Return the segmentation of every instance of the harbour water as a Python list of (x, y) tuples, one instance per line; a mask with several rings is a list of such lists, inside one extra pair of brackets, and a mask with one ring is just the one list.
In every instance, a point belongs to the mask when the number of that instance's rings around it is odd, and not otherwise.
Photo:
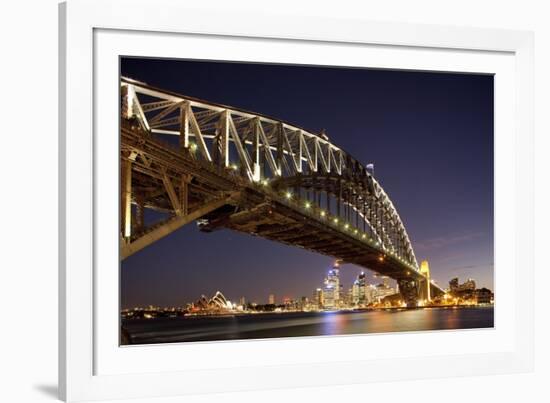
[(140, 344), (205, 341), (272, 338), (310, 336), (378, 333), (412, 331), (487, 328), (494, 327), (494, 313), (493, 306), (487, 307), (448, 307), (409, 309), (382, 309), (362, 311), (308, 312), (251, 314), (217, 317), (191, 317), (144, 319), (126, 319), (122, 321), (122, 326), (129, 339), (129, 344)]

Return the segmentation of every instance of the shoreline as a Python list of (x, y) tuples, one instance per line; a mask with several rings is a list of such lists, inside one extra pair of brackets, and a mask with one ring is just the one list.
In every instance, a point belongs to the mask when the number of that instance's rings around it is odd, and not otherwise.
[(122, 321), (152, 320), (157, 319), (204, 319), (209, 318), (213, 319), (220, 318), (264, 316), (278, 316), (304, 314), (346, 314), (386, 311), (415, 311), (422, 310), (445, 309), (475, 309), (494, 308), (494, 304), (485, 304), (483, 305), (437, 305), (418, 307), (375, 307), (367, 308), (345, 309), (333, 310), (287, 311), (255, 312), (233, 312), (221, 314), (189, 314), (178, 316), (162, 316), (146, 318), (142, 317), (135, 318), (129, 317), (121, 317)]

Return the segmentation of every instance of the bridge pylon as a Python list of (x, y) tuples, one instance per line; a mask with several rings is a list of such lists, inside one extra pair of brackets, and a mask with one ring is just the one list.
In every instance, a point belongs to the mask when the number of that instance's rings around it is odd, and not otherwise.
[(418, 302), (420, 294), (419, 291), (419, 285), (417, 281), (410, 279), (399, 279), (397, 281), (400, 293), (401, 293), (403, 300), (406, 304), (408, 308), (414, 308), (418, 306)]

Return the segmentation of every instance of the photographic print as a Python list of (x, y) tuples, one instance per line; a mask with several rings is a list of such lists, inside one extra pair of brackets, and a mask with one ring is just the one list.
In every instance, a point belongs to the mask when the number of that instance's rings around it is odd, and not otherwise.
[(120, 57), (120, 173), (120, 207), (120, 345), (125, 345), (381, 333), (494, 328), (493, 204), (494, 188), (494, 79), (493, 75), (321, 66)]

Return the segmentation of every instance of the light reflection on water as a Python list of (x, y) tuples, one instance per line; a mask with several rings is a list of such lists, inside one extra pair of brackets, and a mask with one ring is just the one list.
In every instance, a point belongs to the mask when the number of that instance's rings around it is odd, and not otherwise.
[(123, 327), (129, 332), (133, 344), (197, 341), (248, 339), (307, 336), (354, 334), (431, 330), (482, 328), (494, 327), (493, 307), (473, 307), (460, 309), (438, 308), (387, 310), (377, 310), (346, 312), (329, 312), (245, 315), (230, 317), (136, 319), (123, 321)]

